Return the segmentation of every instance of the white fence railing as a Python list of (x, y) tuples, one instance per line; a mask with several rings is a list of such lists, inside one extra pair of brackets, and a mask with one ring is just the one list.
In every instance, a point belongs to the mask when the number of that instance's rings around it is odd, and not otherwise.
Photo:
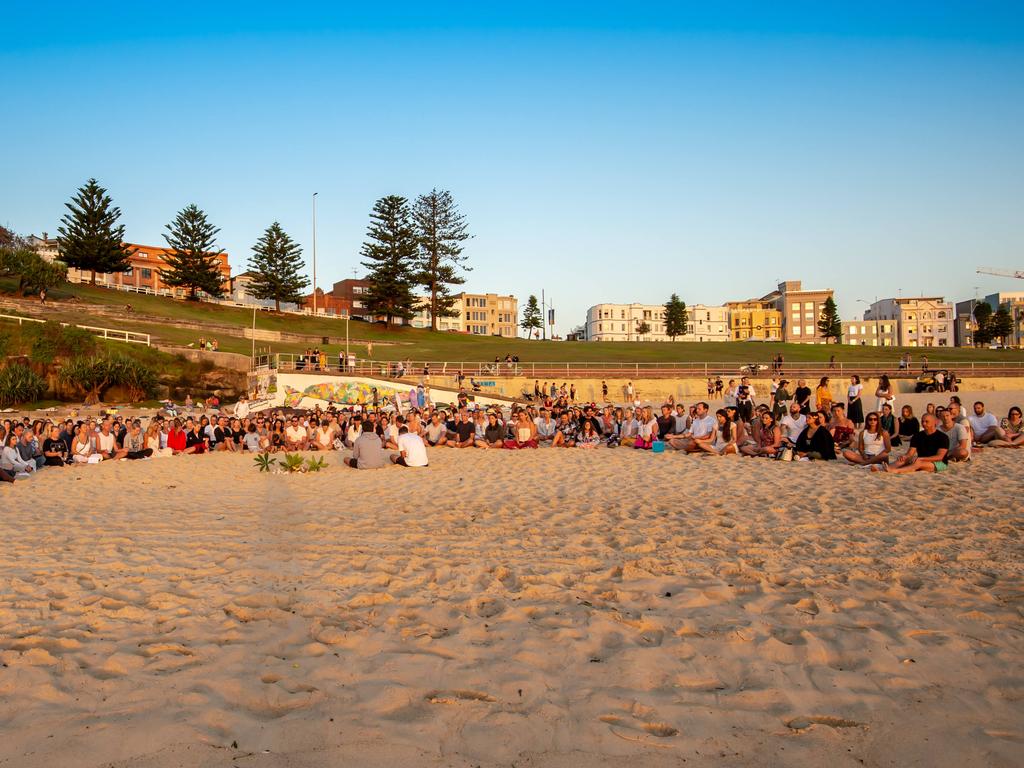
[[(85, 330), (105, 339), (121, 341), (129, 343), (136, 343), (151, 346), (151, 338), (150, 334), (108, 328), (74, 324), (73, 327)], [(25, 322), (38, 323), (45, 323), (46, 321), (42, 319), (11, 315), (0, 314), (0, 319), (15, 322), (22, 326)], [(73, 324), (61, 322), (60, 326), (67, 327)]]

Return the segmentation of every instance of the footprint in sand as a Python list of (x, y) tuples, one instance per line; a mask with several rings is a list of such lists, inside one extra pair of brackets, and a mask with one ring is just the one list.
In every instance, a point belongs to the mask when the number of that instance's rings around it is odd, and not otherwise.
[(785, 721), (785, 725), (789, 728), (796, 731), (802, 731), (807, 729), (814, 725), (823, 725), (835, 728), (852, 728), (867, 727), (866, 724), (851, 720), (832, 716), (815, 715), (811, 716), (796, 717)]
[(482, 618), (490, 618), (499, 614), (505, 610), (505, 602), (499, 598), (493, 597), (483, 597), (478, 599), (475, 608), (475, 613)]
[(469, 690), (434, 690), (427, 693), (424, 697), (427, 702), (434, 704), (456, 704), (463, 701), (470, 702), (478, 702), (491, 703), (496, 702), (495, 698), (484, 692)]

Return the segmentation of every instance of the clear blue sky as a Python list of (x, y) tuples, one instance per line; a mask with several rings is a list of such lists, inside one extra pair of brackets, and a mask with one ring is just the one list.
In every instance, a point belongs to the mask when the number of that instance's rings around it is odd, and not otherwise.
[(145, 3), (5, 3), (0, 70), (5, 115), (0, 125), (0, 222), (23, 233), (55, 232), (66, 200), (88, 176), (98, 177), (121, 207), (130, 241), (161, 245), (163, 225), (192, 201), (208, 211), (238, 272), (263, 229), (276, 219), (311, 252), (310, 195), (319, 191), (319, 285), (353, 275), (372, 202), (390, 192), (412, 197), (435, 186), (453, 191), (473, 231), (467, 289), (552, 296), (562, 332), (583, 321), (586, 307), (601, 301), (663, 302), (673, 290), (689, 303), (714, 303), (766, 294), (778, 279), (802, 279), (808, 287), (834, 287), (844, 319), (862, 313), (860, 299), (927, 292), (960, 299), (1000, 289), (1024, 291), (1024, 281), (978, 276), (977, 265), (1024, 269), (1024, 7), (1021, 3), (839, 2), (611, 3), (588, 2), (299, 4)]

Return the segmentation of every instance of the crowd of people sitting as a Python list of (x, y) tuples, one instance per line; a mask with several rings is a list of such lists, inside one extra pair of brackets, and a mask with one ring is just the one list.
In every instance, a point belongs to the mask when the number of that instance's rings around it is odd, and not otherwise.
[(773, 381), (770, 403), (755, 404), (750, 380), (730, 381), (721, 407), (713, 411), (706, 401), (687, 406), (670, 401), (657, 408), (641, 405), (581, 404), (570, 401), (573, 388), (537, 388), (538, 401), (506, 408), (473, 406), (462, 389), (454, 407), (437, 406), (418, 391), (398, 407), (334, 406), (305, 412), (278, 410), (250, 414), (247, 401), (241, 400), (230, 415), (215, 408), (211, 414), (175, 416), (165, 412), (143, 421), (114, 415), (59, 422), (42, 419), (5, 420), (0, 427), (0, 480), (12, 481), (50, 467), (217, 452), (274, 452), (351, 450), (345, 464), (362, 470), (389, 465), (428, 466), (428, 448), (510, 450), (546, 447), (591, 449), (619, 447), (806, 461), (838, 460), (887, 472), (943, 471), (950, 462), (968, 462), (976, 451), (993, 447), (1024, 448), (1024, 419), (1015, 405), (1002, 420), (987, 412), (982, 402), (974, 402), (969, 413), (954, 394), (946, 405), (929, 404), (920, 419), (907, 404), (895, 415), (893, 388), (883, 376), (876, 390), (877, 409), (864, 414), (860, 378), (851, 376), (847, 402), (833, 402), (827, 378), (823, 378), (814, 394), (802, 379), (790, 393), (788, 380)]

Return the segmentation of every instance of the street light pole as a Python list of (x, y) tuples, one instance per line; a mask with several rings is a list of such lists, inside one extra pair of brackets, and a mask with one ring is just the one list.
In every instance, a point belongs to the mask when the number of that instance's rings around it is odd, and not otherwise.
[(252, 335), (252, 358), (255, 359), (255, 340), (256, 318), (256, 314), (257, 308), (254, 303), (253, 310)]
[(316, 259), (316, 201), (318, 193), (314, 192), (312, 197), (313, 215), (312, 255), (313, 273), (313, 313), (315, 318), (317, 312), (317, 282)]

